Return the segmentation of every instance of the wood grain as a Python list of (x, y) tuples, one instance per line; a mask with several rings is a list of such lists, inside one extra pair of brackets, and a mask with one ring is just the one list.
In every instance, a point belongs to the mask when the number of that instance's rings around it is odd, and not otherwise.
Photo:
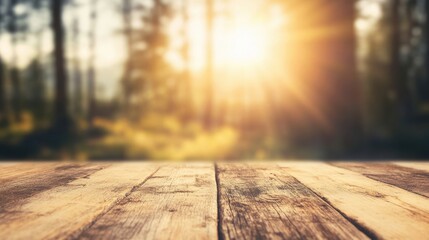
[(140, 184), (158, 168), (157, 164), (134, 163), (118, 163), (105, 169), (96, 172), (91, 175), (77, 179), (64, 185), (56, 187), (32, 196), (25, 201), (22, 205), (15, 205), (7, 210), (8, 214), (3, 214), (0, 223), (0, 236), (4, 239), (62, 239), (72, 237), (77, 235), (98, 216), (104, 212), (110, 209), (110, 207), (129, 193), (134, 186)]
[(428, 162), (343, 163), (339, 162), (331, 164), (312, 162), (219, 163), (216, 172), (214, 163), (143, 163), (139, 162), (109, 163), (57, 163), (17, 163), (0, 165), (0, 239), (199, 239), (356, 239), (374, 238), (397, 239), (427, 239), (429, 232)]
[(107, 165), (80, 164), (70, 163), (41, 163), (39, 164), (30, 163), (26, 164), (16, 165), (1, 169), (5, 172), (0, 181), (0, 217), (6, 211), (14, 207), (14, 205), (21, 205), (23, 201), (30, 197), (58, 186), (62, 186), (79, 178), (86, 177), (107, 166)]
[(7, 161), (1, 161), (0, 163), (0, 167), (7, 166), (16, 165), (20, 163), (21, 162)]
[(393, 164), (410, 168), (414, 168), (415, 169), (424, 171), (429, 172), (429, 162), (393, 162)]
[(280, 165), (301, 182), (331, 203), (336, 208), (357, 224), (366, 229), (370, 233), (378, 237), (388, 239), (426, 239), (429, 235), (429, 199), (394, 186), (370, 179), (358, 173), (319, 162), (298, 163), (280, 163)]
[(406, 167), (384, 162), (374, 163), (366, 163), (352, 162), (348, 163), (344, 162), (345, 163), (331, 163), (335, 166), (351, 170), (362, 174), (372, 179), (396, 186), (401, 188), (424, 196), (429, 197), (429, 172), (424, 171)]
[(136, 188), (130, 194), (109, 211), (101, 217), (89, 228), (80, 235), (80, 239), (217, 239), (217, 218), (216, 185), (213, 163), (190, 163), (163, 167), (147, 180), (143, 185)]
[(272, 164), (225, 164), (218, 164), (218, 179), (220, 199), (220, 219), (222, 235), (224, 239), (366, 239), (367, 237), (329, 205), (285, 171)]
[(0, 183), (4, 183), (8, 181), (13, 180), (21, 176), (41, 172), (39, 171), (45, 170), (51, 168), (55, 168), (56, 166), (60, 166), (64, 164), (65, 163), (51, 162), (39, 162), (37, 163), (20, 163), (12, 164), (0, 165)]

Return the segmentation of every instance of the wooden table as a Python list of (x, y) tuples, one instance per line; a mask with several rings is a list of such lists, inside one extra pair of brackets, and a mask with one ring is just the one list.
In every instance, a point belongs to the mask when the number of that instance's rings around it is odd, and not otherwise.
[(295, 162), (286, 161), (282, 162), (248, 163), (153, 163), (131, 162), (101, 163), (0, 163), (0, 239), (302, 239), (361, 239), (374, 238), (397, 239), (429, 239), (429, 162), (407, 162), (351, 163)]

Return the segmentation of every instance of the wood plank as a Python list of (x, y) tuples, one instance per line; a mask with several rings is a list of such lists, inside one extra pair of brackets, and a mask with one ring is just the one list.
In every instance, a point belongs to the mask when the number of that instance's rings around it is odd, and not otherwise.
[(19, 180), (19, 178), (23, 177), (27, 177), (30, 175), (34, 176), (42, 174), (49, 174), (46, 172), (54, 170), (58, 167), (66, 169), (71, 168), (77, 168), (83, 166), (87, 166), (88, 163), (64, 162), (60, 162), (11, 162), (10, 164), (0, 165), (0, 185), (5, 184), (11, 181), (15, 181)]
[(61, 165), (61, 163), (55, 162), (46, 162), (32, 163), (26, 162), (28, 163), (22, 163), (7, 165), (0, 165), (0, 183), (2, 183), (8, 180), (9, 179), (14, 179), (22, 175), (27, 175), (32, 173), (36, 173), (45, 169), (50, 168), (54, 168)]
[(89, 176), (77, 179), (71, 182), (66, 185), (53, 188), (35, 195), (29, 198), (21, 205), (15, 205), (7, 210), (9, 214), (2, 214), (0, 224), (0, 236), (4, 239), (61, 239), (76, 236), (99, 215), (108, 210), (118, 201), (126, 196), (134, 186), (141, 184), (159, 167), (157, 164), (139, 163), (118, 163), (99, 171)]
[(394, 186), (370, 179), (358, 173), (319, 162), (285, 162), (279, 164), (301, 182), (331, 203), (336, 208), (357, 224), (358, 224), (377, 237), (389, 239), (426, 239), (429, 235), (429, 199)]
[(396, 186), (401, 188), (424, 196), (429, 197), (429, 172), (392, 164), (384, 162), (370, 163), (349, 162), (345, 162), (341, 163), (337, 162), (338, 163), (332, 163), (332, 165), (351, 170), (362, 174), (372, 179)]
[(222, 163), (217, 166), (220, 203), (220, 220), (223, 239), (367, 239), (366, 235), (361, 232), (332, 207), (321, 199), (313, 192), (283, 170), (273, 164), (234, 164)]
[(412, 168), (419, 170), (423, 170), (424, 171), (429, 172), (429, 162), (393, 162), (393, 164), (405, 167)]
[(42, 192), (58, 186), (64, 185), (79, 178), (86, 177), (107, 166), (106, 164), (102, 165), (67, 163), (29, 163), (15, 166), (7, 169), (5, 174), (7, 177), (0, 179), (0, 215), (15, 205), (20, 205), (28, 198)]
[(80, 235), (79, 239), (217, 239), (217, 216), (216, 185), (213, 163), (188, 163), (163, 167), (147, 180), (145, 184), (136, 188), (113, 208), (101, 217), (89, 228)]
[(20, 164), (20, 162), (12, 161), (0, 161), (0, 167), (15, 165)]

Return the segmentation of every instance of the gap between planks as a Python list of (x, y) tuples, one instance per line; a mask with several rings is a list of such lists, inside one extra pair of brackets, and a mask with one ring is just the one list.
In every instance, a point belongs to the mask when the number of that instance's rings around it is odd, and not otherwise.
[(287, 173), (284, 169), (280, 169), (274, 164), (256, 164), (252, 163), (251, 168), (248, 164), (238, 163), (217, 164), (218, 188), (220, 198), (219, 203), (220, 218), (219, 227), (220, 237), (227, 239), (294, 239), (298, 238), (325, 239), (364, 239), (368, 237), (357, 228), (335, 209), (300, 182)]

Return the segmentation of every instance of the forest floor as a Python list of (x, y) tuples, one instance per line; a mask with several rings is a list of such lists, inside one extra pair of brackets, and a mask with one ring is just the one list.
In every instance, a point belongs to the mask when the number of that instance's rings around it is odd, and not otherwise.
[(59, 134), (58, 129), (51, 128), (49, 123), (36, 125), (30, 114), (23, 114), (22, 120), (18, 123), (11, 124), (6, 128), (0, 128), (0, 159), (18, 159), (44, 160), (55, 159), (85, 161), (90, 160), (173, 160), (177, 161), (214, 159), (219, 160), (252, 160), (289, 158), (296, 159), (339, 159), (343, 160), (352, 159), (400, 159), (404, 158), (427, 159), (428, 153), (428, 140), (424, 132), (420, 138), (413, 138), (405, 135), (386, 140), (380, 139), (368, 139), (352, 152), (347, 152), (341, 156), (327, 153), (323, 146), (314, 146), (306, 147), (289, 145), (286, 139), (272, 134), (250, 129), (245, 131), (229, 126), (217, 126), (208, 132), (199, 121), (189, 121), (185, 123), (174, 117), (151, 115), (146, 116), (139, 121), (130, 121), (124, 118), (113, 119), (101, 118), (95, 118), (92, 128), (84, 121), (75, 121), (72, 130), (65, 134)]

